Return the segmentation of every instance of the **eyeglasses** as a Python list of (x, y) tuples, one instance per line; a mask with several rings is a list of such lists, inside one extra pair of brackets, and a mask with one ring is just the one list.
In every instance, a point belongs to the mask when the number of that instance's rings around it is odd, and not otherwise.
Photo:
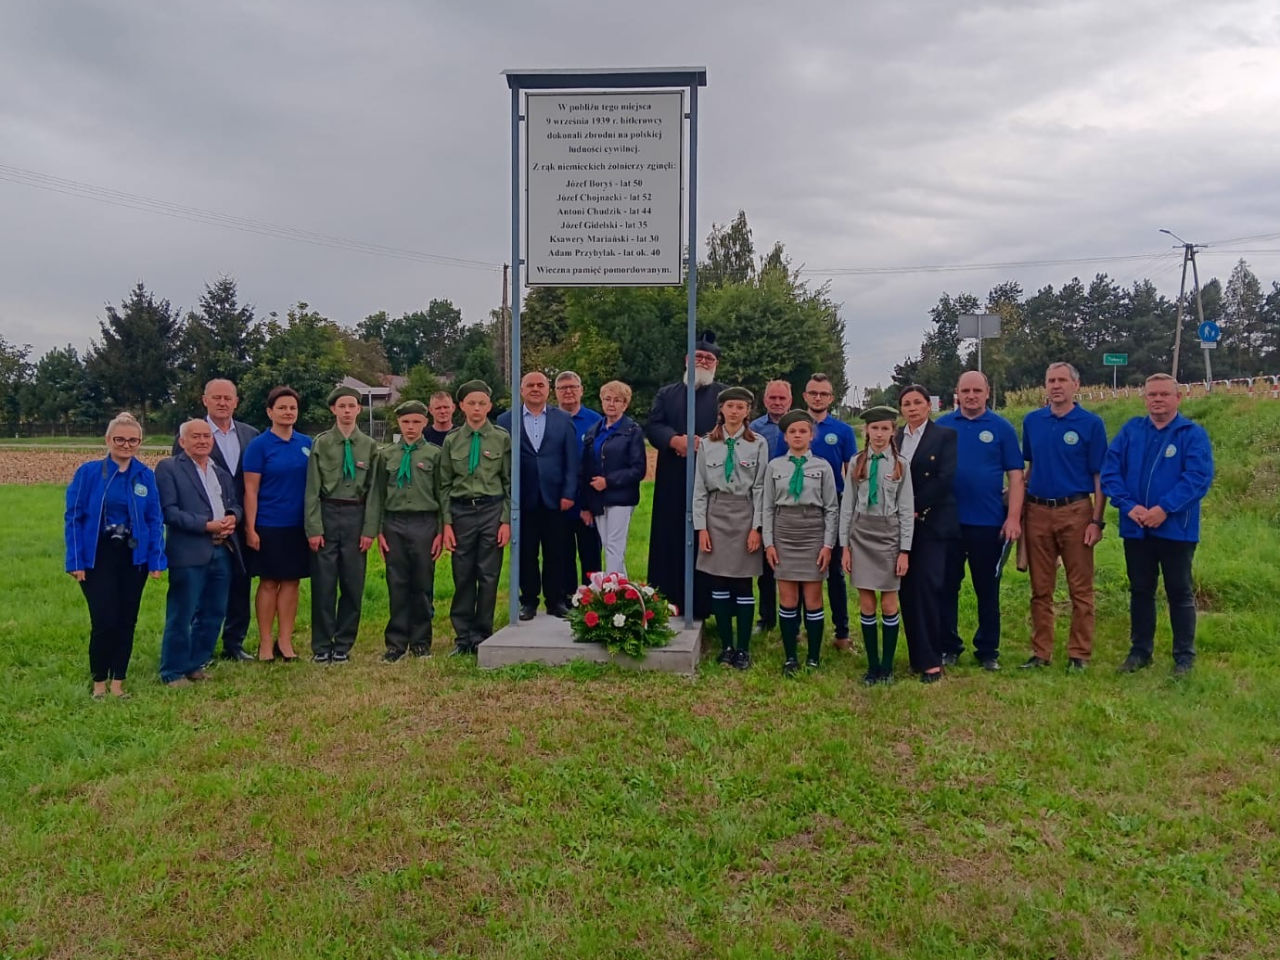
[(141, 439), (139, 438), (112, 437), (111, 441), (115, 446), (133, 447), (137, 446), (141, 443)]
[(810, 390), (805, 391), (805, 395), (820, 398), (829, 398), (834, 396), (833, 391), (819, 391)]
[(555, 387), (556, 391), (570, 391), (575, 390), (580, 391), (583, 389), (581, 385), (569, 383), (570, 384), (562, 384)]

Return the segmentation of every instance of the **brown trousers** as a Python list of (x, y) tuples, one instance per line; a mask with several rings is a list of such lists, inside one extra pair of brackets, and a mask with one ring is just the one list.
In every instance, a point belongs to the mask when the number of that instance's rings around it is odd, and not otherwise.
[(1046, 661), (1052, 660), (1055, 643), (1053, 597), (1056, 584), (1058, 557), (1062, 559), (1072, 606), (1071, 624), (1067, 648), (1068, 657), (1089, 660), (1092, 651), (1095, 619), (1094, 594), (1094, 550), (1083, 543), (1087, 525), (1093, 516), (1092, 499), (1084, 499), (1068, 505), (1054, 508), (1028, 502), (1025, 512), (1024, 537), (1027, 547), (1031, 593), (1032, 644), (1034, 655)]

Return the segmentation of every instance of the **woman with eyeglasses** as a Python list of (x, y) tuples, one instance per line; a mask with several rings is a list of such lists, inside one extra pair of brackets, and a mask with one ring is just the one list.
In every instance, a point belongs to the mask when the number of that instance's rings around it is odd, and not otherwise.
[(153, 471), (135, 456), (142, 439), (142, 428), (130, 413), (120, 413), (107, 426), (106, 437), (107, 458), (84, 463), (76, 472), (66, 494), (65, 531), (66, 551), (65, 570), (78, 582), (88, 604), (91, 624), (89, 651), (93, 698), (100, 701), (109, 692), (120, 699), (126, 696), (123, 686), (131, 656), (141, 596), (148, 575), (155, 580), (167, 566), (163, 542), (163, 518)]

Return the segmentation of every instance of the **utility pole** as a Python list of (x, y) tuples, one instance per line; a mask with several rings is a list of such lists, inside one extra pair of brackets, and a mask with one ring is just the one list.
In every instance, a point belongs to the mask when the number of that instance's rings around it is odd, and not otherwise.
[(509, 273), (510, 265), (504, 263), (503, 268), (502, 291), (501, 306), (499, 324), (499, 361), (504, 383), (510, 379), (510, 352), (511, 318), (509, 292)]
[[(1204, 244), (1196, 244), (1185, 241), (1169, 230), (1160, 227), (1159, 232), (1167, 234), (1179, 242), (1183, 250), (1183, 257), (1180, 289), (1177, 307), (1177, 314), (1171, 374), (1176, 380), (1178, 376), (1182, 330), (1182, 323), (1188, 262), (1192, 270), (1198, 318), (1199, 323), (1203, 323), (1204, 319), (1202, 299), (1195, 256), (1198, 249), (1202, 248)], [(1210, 381), (1208, 351), (1205, 351), (1206, 363), (1206, 379)]]

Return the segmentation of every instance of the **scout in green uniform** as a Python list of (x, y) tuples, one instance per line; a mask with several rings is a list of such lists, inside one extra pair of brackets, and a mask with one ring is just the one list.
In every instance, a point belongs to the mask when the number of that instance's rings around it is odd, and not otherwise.
[(787, 446), (787, 453), (768, 462), (762, 497), (762, 537), (766, 560), (773, 569), (779, 592), (779, 623), (785, 649), (784, 675), (793, 676), (799, 669), (797, 649), (800, 601), (803, 594), (808, 645), (807, 667), (818, 668), (824, 627), (822, 588), (838, 533), (839, 505), (832, 466), (823, 458), (812, 454), (813, 418), (805, 411), (793, 410), (781, 417), (779, 426)]
[(428, 409), (421, 401), (411, 400), (400, 404), (395, 410), (401, 439), (380, 448), (377, 455), (376, 487), (370, 492), (370, 505), (376, 504), (379, 516), (378, 545), (385, 561), (389, 603), (389, 620), (384, 634), (386, 649), (381, 662), (395, 663), (409, 653), (415, 656), (430, 656), (435, 563), (442, 551), (443, 538), (439, 522), (441, 449), (427, 441), (423, 434), (428, 422)]
[(368, 509), (367, 498), (373, 487), (377, 444), (355, 425), (360, 412), (360, 394), (351, 387), (336, 387), (327, 398), (336, 426), (318, 435), (313, 442), (306, 480), (304, 526), (312, 554), (311, 628), (313, 660), (320, 663), (345, 663), (356, 639), (361, 612), (367, 555), (378, 529), (378, 509)]
[(452, 568), (455, 590), (451, 608), (451, 620), (455, 633), (455, 648), (452, 655), (475, 653), (479, 643), (491, 636), (503, 550), (510, 540), (511, 440), (509, 435), (486, 419), (491, 406), (491, 389), (481, 380), (463, 382), (456, 394), (465, 422), (443, 440), (440, 462), (440, 500), (444, 547), (453, 552)]

